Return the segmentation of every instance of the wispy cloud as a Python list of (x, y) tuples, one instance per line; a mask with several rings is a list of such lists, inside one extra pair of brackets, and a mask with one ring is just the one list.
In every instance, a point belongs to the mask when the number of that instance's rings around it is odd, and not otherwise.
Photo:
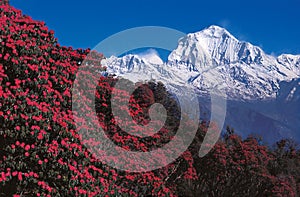
[(230, 20), (226, 19), (222, 19), (221, 22), (220, 20), (218, 24), (223, 27), (227, 29), (228, 27), (229, 29), (231, 24)]
[(163, 64), (163, 60), (161, 59), (159, 54), (156, 50), (151, 48), (152, 49), (146, 49), (148, 50), (135, 54), (137, 55), (141, 58), (145, 59), (150, 62), (156, 64)]

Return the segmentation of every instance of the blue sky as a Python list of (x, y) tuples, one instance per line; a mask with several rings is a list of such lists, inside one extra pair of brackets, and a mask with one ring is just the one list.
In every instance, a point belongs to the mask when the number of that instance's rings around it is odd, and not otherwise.
[(283, 53), (300, 54), (300, 0), (284, 0), (265, 1), (261, 0), (241, 1), (211, 1), (189, 0), (180, 1), (172, 0), (133, 0), (129, 1), (115, 0), (87, 0), (83, 1), (75, 0), (53, 0), (49, 1), (39, 0), (11, 0), (11, 4), (15, 7), (22, 10), (24, 14), (30, 15), (33, 19), (45, 21), (48, 27), (54, 30), (57, 38), (62, 45), (71, 46), (78, 48), (93, 48), (101, 41), (111, 35), (118, 32), (129, 28), (141, 26), (163, 26), (176, 29), (183, 32), (188, 33), (199, 31), (206, 27), (214, 24), (224, 27), (235, 36), (242, 40), (248, 41), (263, 48), (269, 54), (273, 53), (277, 55)]

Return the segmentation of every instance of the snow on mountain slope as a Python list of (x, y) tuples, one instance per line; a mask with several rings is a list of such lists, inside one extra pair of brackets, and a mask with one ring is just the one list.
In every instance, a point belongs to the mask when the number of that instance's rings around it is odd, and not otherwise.
[(298, 75), (300, 75), (300, 55), (283, 54), (279, 56), (278, 55), (277, 62), (280, 64), (291, 70)]
[[(168, 63), (172, 65), (181, 64), (189, 68), (192, 68), (201, 74), (193, 78), (193, 85), (199, 88), (206, 87), (206, 81), (215, 80), (219, 81), (222, 87), (226, 87), (228, 98), (235, 99), (243, 99), (247, 100), (275, 98), (279, 87), (279, 81), (288, 80), (299, 77), (299, 69), (297, 65), (283, 61), (280, 64), (275, 57), (265, 54), (262, 49), (247, 42), (239, 41), (226, 30), (217, 26), (212, 26), (200, 32), (189, 34), (180, 40), (177, 48), (169, 55)], [(204, 54), (211, 58), (211, 65), (207, 65), (206, 58), (198, 58), (204, 56)], [(222, 79), (213, 79), (216, 71)]]
[(177, 48), (168, 56), (168, 62), (163, 63), (156, 53), (152, 53), (139, 58), (139, 55), (127, 55), (120, 58), (112, 57), (108, 58), (104, 64), (108, 67), (108, 72), (118, 75), (123, 75), (130, 72), (132, 77), (136, 79), (154, 79), (163, 81), (167, 86), (173, 84), (186, 86), (189, 84), (201, 91), (207, 93), (211, 88), (225, 90), (227, 93), (227, 98), (233, 100), (249, 100), (274, 99), (278, 93), (280, 81), (289, 81), (300, 76), (300, 56), (287, 55), (283, 55), (276, 57), (266, 54), (262, 49), (247, 42), (240, 41), (233, 36), (225, 29), (217, 26), (211, 26), (199, 32), (189, 34), (179, 40)]
[[(126, 73), (130, 73), (130, 78), (133, 82), (137, 82), (140, 80), (153, 80), (151, 79), (160, 80), (165, 82), (169, 79), (174, 79), (176, 74), (176, 71), (175, 73), (171, 72), (166, 69), (163, 68), (164, 64), (156, 64), (159, 57), (153, 57), (152, 55), (152, 60), (148, 60), (144, 58), (142, 58), (137, 55), (131, 55), (131, 54), (125, 56), (121, 58), (118, 58), (113, 56), (103, 61), (102, 64), (107, 67), (107, 72), (111, 74), (114, 74), (118, 76), (122, 76), (126, 78)], [(179, 80), (176, 82), (181, 83), (184, 81)]]

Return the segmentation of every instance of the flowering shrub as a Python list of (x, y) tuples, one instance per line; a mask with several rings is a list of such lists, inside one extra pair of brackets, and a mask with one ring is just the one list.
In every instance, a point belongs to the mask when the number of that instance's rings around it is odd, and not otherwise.
[[(261, 145), (253, 137), (243, 140), (233, 133), (219, 141), (210, 153), (203, 158), (198, 158), (198, 151), (208, 126), (204, 121), (199, 127), (196, 138), (188, 150), (181, 155), (176, 161), (163, 168), (149, 172), (139, 173), (131, 173), (115, 169), (107, 165), (95, 157), (84, 145), (87, 139), (89, 143), (102, 143), (92, 138), (82, 138), (75, 125), (75, 120), (80, 122), (87, 132), (93, 132), (91, 125), (87, 122), (81, 122), (77, 114), (72, 112), (72, 101), (76, 101), (76, 95), (72, 95), (72, 88), (78, 69), (82, 68), (83, 77), (87, 82), (91, 80), (99, 82), (95, 93), (96, 103), (95, 107), (98, 117), (99, 123), (109, 138), (117, 145), (127, 150), (146, 152), (159, 148), (173, 139), (179, 124), (180, 117), (184, 119), (185, 129), (193, 124), (185, 114), (180, 115), (180, 108), (176, 101), (161, 83), (150, 82), (144, 85), (136, 84), (137, 88), (130, 98), (129, 105), (130, 115), (139, 126), (128, 125), (132, 131), (139, 131), (148, 132), (142, 126), (149, 122), (149, 107), (155, 102), (159, 102), (167, 108), (168, 115), (166, 123), (159, 132), (150, 137), (141, 138), (124, 132), (116, 123), (117, 117), (113, 116), (111, 108), (111, 93), (117, 80), (124, 80), (110, 77), (93, 78), (90, 72), (84, 68), (92, 64), (97, 70), (104, 70), (99, 61), (104, 58), (102, 54), (93, 51), (60, 46), (54, 36), (54, 32), (48, 29), (43, 22), (34, 21), (28, 16), (24, 16), (19, 10), (7, 5), (1, 5), (0, 10), (0, 144), (0, 196), (166, 196), (222, 196), (230, 194), (237, 196), (267, 195), (280, 196), (296, 196), (299, 192), (300, 185), (299, 166), (299, 152), (295, 149), (287, 148), (281, 143), (276, 150), (272, 151)], [(116, 90), (116, 99), (121, 100), (128, 92), (121, 90)], [(130, 158), (121, 158), (125, 166), (130, 162)], [(86, 106), (82, 110), (86, 112), (92, 110)], [(157, 125), (162, 124), (157, 120)], [(91, 102), (87, 98), (85, 102)], [(163, 154), (160, 159), (164, 160)]]
[[(295, 146), (291, 146), (283, 151), (278, 145), (275, 149), (269, 149), (265, 146), (259, 144), (257, 139), (251, 136), (243, 140), (231, 130), (229, 129), (226, 136), (215, 145), (211, 152), (204, 157), (195, 159), (194, 167), (197, 171), (197, 177), (196, 181), (190, 180), (184, 180), (178, 185), (179, 192), (187, 196), (201, 196), (204, 194), (208, 196), (298, 196), (299, 192), (300, 170), (299, 166), (300, 152), (295, 150)], [(285, 161), (279, 164), (278, 160)], [(290, 162), (288, 167), (285, 162)], [(205, 128), (201, 131), (206, 131)], [(278, 154), (279, 151), (283, 154)]]
[[(118, 171), (104, 164), (95, 158), (82, 144), (74, 123), (74, 116), (71, 110), (72, 97), (71, 90), (78, 68), (86, 58), (86, 64), (92, 64), (102, 70), (100, 63), (103, 56), (95, 52), (80, 49), (74, 50), (69, 47), (63, 47), (58, 44), (53, 31), (49, 31), (43, 22), (37, 22), (10, 6), (0, 6), (0, 13), (1, 17), (0, 22), (1, 31), (0, 40), (0, 94), (1, 98), (0, 111), (0, 170), (1, 174), (0, 178), (1, 192), (7, 195), (51, 196), (58, 194), (65, 196), (72, 196), (85, 195), (89, 196), (102, 195), (115, 195), (119, 193), (136, 196), (142, 192), (146, 195), (174, 195), (163, 181), (168, 172), (175, 164), (158, 171), (138, 174)], [(147, 142), (129, 145), (146, 152)], [(142, 110), (136, 104), (137, 108), (130, 110), (136, 114)], [(100, 109), (99, 120), (103, 117), (104, 109)], [(108, 105), (102, 101), (102, 106)], [(85, 76), (89, 78), (89, 72)], [(114, 138), (118, 142), (116, 134)], [(136, 102), (132, 98), (132, 103)], [(129, 143), (124, 142), (124, 146)], [(123, 141), (120, 137), (119, 142)]]

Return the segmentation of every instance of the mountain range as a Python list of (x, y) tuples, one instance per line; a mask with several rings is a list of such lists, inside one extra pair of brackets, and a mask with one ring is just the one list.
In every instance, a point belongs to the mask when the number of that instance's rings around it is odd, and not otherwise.
[[(191, 33), (180, 39), (176, 48), (170, 54), (166, 62), (163, 62), (155, 50), (149, 50), (147, 54), (130, 54), (120, 57), (109, 57), (103, 63), (107, 68), (107, 73), (125, 77), (130, 73), (130, 80), (137, 81), (143, 79), (154, 80), (163, 82), (172, 91), (181, 93), (183, 88), (193, 88), (201, 95), (206, 95), (212, 90), (220, 90), (226, 93), (227, 106), (226, 117), (224, 128), (228, 125), (234, 128), (236, 132), (245, 137), (251, 134), (261, 136), (264, 142), (271, 144), (280, 139), (285, 138), (290, 138), (300, 143), (300, 115), (299, 111), (300, 97), (300, 55), (283, 54), (278, 56), (266, 54), (260, 47), (255, 46), (248, 42), (241, 41), (236, 38), (224, 28), (213, 25), (203, 30), (195, 33)], [(209, 107), (205, 109), (209, 112)]]

